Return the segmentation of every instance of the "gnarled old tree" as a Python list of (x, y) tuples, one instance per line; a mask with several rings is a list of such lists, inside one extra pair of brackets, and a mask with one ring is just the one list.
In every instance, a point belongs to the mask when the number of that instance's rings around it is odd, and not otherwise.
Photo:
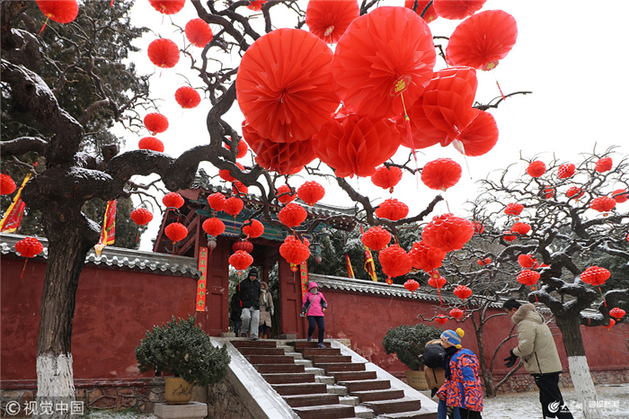
[[(116, 15), (106, 16), (111, 24), (103, 24), (101, 32), (93, 34), (93, 44), (86, 43), (81, 55), (92, 64), (86, 73), (96, 93), (94, 102), (85, 107), (85, 114), (74, 117), (59, 105), (56, 89), (45, 82), (32, 64), (32, 57), (41, 49), (36, 35), (16, 26), (18, 20), (27, 20), (28, 1), (2, 1), (2, 82), (12, 105), (31, 115), (47, 134), (24, 136), (0, 142), (1, 155), (21, 156), (30, 152), (37, 153), (45, 164), (24, 188), (23, 199), (28, 207), (42, 212), (43, 229), (49, 242), (47, 271), (41, 306), (41, 319), (37, 351), (38, 397), (74, 397), (71, 347), (72, 325), (78, 281), (87, 253), (98, 242), (100, 226), (80, 212), (84, 203), (96, 198), (108, 201), (137, 191), (140, 186), (132, 182), (132, 177), (157, 174), (168, 190), (174, 191), (191, 186), (200, 161), (210, 162), (217, 169), (228, 170), (233, 177), (258, 191), (264, 205), (256, 216), (271, 222), (270, 207), (277, 199), (275, 184), (282, 176), (257, 165), (240, 170), (235, 163), (240, 137), (224, 116), (236, 101), (237, 54), (243, 55), (257, 39), (274, 28), (271, 17), (277, 8), (294, 16), (294, 27), (304, 26), (305, 14), (296, 1), (267, 1), (262, 7), (262, 19), (250, 20), (249, 1), (205, 2), (190, 0), (200, 18), (213, 26), (214, 38), (202, 50), (200, 61), (186, 50), (191, 66), (205, 86), (205, 96), (212, 104), (206, 119), (208, 136), (200, 145), (185, 151), (177, 158), (149, 150), (134, 150), (119, 154), (115, 147), (105, 147), (90, 154), (80, 152), (90, 139), (86, 127), (94, 109), (109, 109), (110, 113), (104, 116), (131, 127), (140, 121), (134, 108), (148, 98), (133, 96), (123, 101), (111, 94), (98, 71), (99, 55), (93, 45), (114, 40), (107, 32), (116, 30)], [(366, 225), (383, 224), (395, 234), (398, 226), (422, 220), (442, 198), (439, 194), (421, 211), (401, 220), (393, 221), (376, 218), (373, 200), (357, 192), (343, 177), (336, 177), (336, 182), (359, 207), (359, 221)], [(364, 14), (376, 7), (379, 2), (362, 0), (359, 13)], [(406, 79), (393, 68), (391, 78), (391, 89)], [(409, 153), (403, 153), (401, 165), (411, 172), (420, 170), (409, 164)], [(292, 92), (288, 88), (277, 102), (277, 106), (291, 99)], [(314, 164), (308, 174), (321, 174), (323, 165)], [(477, 108), (495, 107), (498, 100)], [(318, 218), (311, 226), (330, 220)], [(216, 65), (221, 56), (225, 58), (222, 64)], [(120, 56), (106, 59), (120, 60)]]

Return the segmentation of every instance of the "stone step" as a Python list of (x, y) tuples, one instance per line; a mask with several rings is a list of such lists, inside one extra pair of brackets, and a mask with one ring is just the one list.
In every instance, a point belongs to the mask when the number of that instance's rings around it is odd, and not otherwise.
[(295, 359), (295, 364), (300, 365), (302, 365), (307, 368), (309, 367), (313, 367), (313, 364), (311, 360), (299, 359)]
[(277, 342), (273, 340), (261, 340), (253, 341), (249, 339), (244, 338), (241, 340), (231, 340), (230, 342), (234, 347), (239, 348), (247, 347), (270, 348), (277, 348)]
[(377, 375), (376, 371), (345, 371), (343, 372), (334, 372), (330, 374), (334, 377), (337, 382), (340, 381), (367, 380), (372, 380), (377, 378)]
[(331, 405), (308, 406), (292, 408), (301, 419), (328, 419), (351, 418), (355, 417), (354, 407), (352, 406), (337, 404), (333, 404)]
[(322, 363), (346, 363), (351, 362), (351, 356), (346, 356), (338, 355), (334, 356), (318, 355), (312, 355), (305, 358), (312, 360), (315, 365)]
[(289, 352), (291, 351), (283, 353), (287, 356), (290, 356), (294, 358), (295, 360), (300, 359), (304, 359), (303, 354), (299, 352)]
[(328, 376), (318, 375), (320, 376), (315, 376), (315, 381), (320, 383), (324, 383), (330, 385), (334, 384), (336, 382), (335, 381), (334, 377)]
[(426, 413), (419, 411), (411, 411), (409, 412), (404, 412), (383, 414), (378, 416), (379, 419), (438, 419), (438, 412)]
[(347, 387), (339, 385), (327, 385), (327, 392), (332, 394), (336, 394), (344, 396), (349, 394), (348, 391)]
[(323, 393), (327, 393), (328, 389), (326, 385), (321, 383), (293, 383), (291, 384), (275, 384), (271, 386), (276, 390), (278, 394), (283, 396), (288, 395), (315, 394)]
[(338, 372), (345, 371), (365, 371), (365, 363), (341, 362), (343, 363), (322, 363), (318, 364), (318, 366), (325, 369), (326, 373)]
[(362, 391), (351, 392), (351, 395), (357, 396), (360, 400), (361, 403), (372, 401), (385, 400), (399, 399), (404, 397), (404, 391), (399, 389), (388, 389), (386, 390)]
[(312, 371), (306, 371), (303, 365), (289, 364), (255, 364), (254, 366), (260, 374), (269, 373), (302, 373), (306, 372), (311, 373), (315, 373)]
[(313, 367), (304, 367), (304, 372), (312, 373), (316, 375), (314, 376), (324, 376), (325, 374), (325, 372), (323, 368)]
[(360, 404), (360, 402), (359, 398), (355, 396), (350, 395), (348, 396), (340, 396), (339, 399), (339, 403), (344, 404), (353, 405), (351, 406), (356, 406)]
[(334, 394), (321, 393), (319, 394), (311, 394), (297, 395), (283, 396), (284, 400), (292, 407), (312, 406), (321, 405), (326, 405), (339, 404), (339, 396)]
[(417, 411), (421, 409), (421, 404), (420, 400), (416, 399), (403, 398), (403, 399), (392, 400), (388, 400), (372, 401), (363, 403), (364, 406), (370, 408), (378, 415), (389, 413), (407, 412), (412, 411)]
[[(296, 350), (302, 348), (316, 348), (318, 347), (318, 343), (319, 342), (315, 341), (308, 342), (304, 340), (300, 340), (302, 341), (286, 342), (290, 345), (293, 346)], [(324, 345), (329, 348), (331, 346), (330, 342), (324, 342)]]
[(390, 389), (391, 385), (389, 380), (359, 380), (355, 381), (346, 381), (338, 382), (338, 384), (347, 387), (348, 391), (352, 393), (359, 391), (377, 390)]
[(242, 347), (237, 349), (244, 355), (285, 355), (284, 349), (277, 348), (253, 347)]
[(270, 384), (277, 384), (300, 383), (315, 383), (315, 378), (314, 374), (304, 373), (282, 373), (276, 374), (270, 373), (272, 374), (262, 374), (263, 378)]
[(294, 364), (294, 358), (289, 356), (281, 355), (246, 355), (247, 360), (252, 364)]
[(373, 410), (363, 406), (359, 405), (360, 406), (355, 406), (355, 415), (357, 418), (361, 418), (368, 419), (375, 418), (376, 416)]
[(297, 350), (302, 353), (303, 353), (304, 357), (308, 357), (314, 355), (326, 355), (330, 356), (335, 355), (337, 356), (342, 354), (341, 353), (340, 349), (336, 348), (301, 348)]

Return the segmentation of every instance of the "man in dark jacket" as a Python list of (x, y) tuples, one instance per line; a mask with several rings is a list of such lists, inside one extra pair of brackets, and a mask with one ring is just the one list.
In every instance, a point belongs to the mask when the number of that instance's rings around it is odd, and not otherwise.
[(253, 340), (257, 340), (258, 336), (260, 309), (260, 302), (261, 286), (256, 268), (251, 268), (247, 279), (242, 280), (239, 284), (237, 290), (242, 309), (241, 319), (242, 325), (241, 332), (243, 337), (247, 337), (247, 331), (250, 331), (250, 336)]
[(503, 303), (503, 308), (516, 326), (518, 335), (518, 346), (510, 351), (511, 356), (505, 359), (505, 366), (511, 368), (516, 362), (518, 357), (522, 357), (524, 366), (533, 377), (539, 389), (544, 418), (574, 419), (572, 415), (565, 405), (558, 385), (559, 375), (562, 370), (562, 366), (552, 334), (541, 315), (535, 309), (535, 305), (528, 303), (522, 304), (513, 299)]

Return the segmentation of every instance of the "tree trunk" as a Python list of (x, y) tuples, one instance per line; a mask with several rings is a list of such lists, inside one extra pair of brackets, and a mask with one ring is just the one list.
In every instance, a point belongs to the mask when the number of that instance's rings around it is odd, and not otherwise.
[(600, 410), (596, 409), (596, 404), (597, 396), (585, 354), (580, 326), (580, 317), (579, 313), (569, 313), (568, 315), (560, 317), (556, 317), (556, 323), (562, 333), (562, 338), (568, 359), (571, 377), (579, 404), (582, 406), (585, 419), (602, 419)]
[(492, 371), (487, 366), (485, 358), (485, 352), (483, 340), (483, 333), (484, 323), (482, 317), (482, 311), (478, 312), (480, 320), (478, 323), (472, 313), (471, 317), (473, 323), (478, 347), (478, 356), (481, 372), (485, 386), (485, 396), (489, 398), (495, 397), (495, 389), (493, 381)]

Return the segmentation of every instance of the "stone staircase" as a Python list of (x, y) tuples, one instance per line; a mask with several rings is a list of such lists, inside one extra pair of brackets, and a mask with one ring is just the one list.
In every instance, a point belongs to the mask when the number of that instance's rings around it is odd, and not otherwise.
[(336, 344), (334, 349), (328, 341), (325, 349), (317, 347), (317, 342), (262, 340), (255, 341), (243, 340), (232, 340), (231, 342), (259, 373), (262, 377), (285, 401), (297, 416), (303, 419), (316, 418), (320, 419), (335, 418), (421, 419), (436, 418), (436, 412), (422, 408), (420, 397), (406, 397), (404, 389), (392, 388), (391, 381), (396, 379), (379, 378), (376, 370), (366, 368), (367, 363), (353, 360), (353, 356), (342, 354), (342, 345)]

